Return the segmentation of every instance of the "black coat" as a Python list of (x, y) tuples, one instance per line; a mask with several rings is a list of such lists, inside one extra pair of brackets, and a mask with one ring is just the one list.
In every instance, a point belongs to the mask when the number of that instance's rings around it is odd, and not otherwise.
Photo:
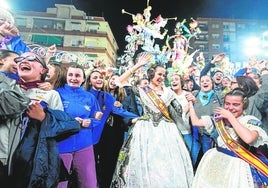
[(15, 151), (13, 158), (12, 169), (12, 175), (11, 177), (14, 184), (12, 187), (17, 188), (17, 187), (24, 188), (30, 187), (37, 188), (52, 188), (57, 186), (59, 179), (60, 165), (60, 161), (57, 143), (57, 137), (62, 135), (66, 133), (70, 134), (79, 131), (80, 125), (76, 120), (63, 111), (47, 109), (45, 119), (41, 122), (33, 119), (29, 119), (25, 133), (23, 137)]

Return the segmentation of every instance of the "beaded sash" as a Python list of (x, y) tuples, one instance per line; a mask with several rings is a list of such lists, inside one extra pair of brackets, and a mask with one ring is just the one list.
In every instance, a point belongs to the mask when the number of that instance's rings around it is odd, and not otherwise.
[(153, 103), (159, 110), (168, 120), (172, 120), (171, 118), (167, 107), (163, 101), (150, 87), (146, 87), (145, 89), (144, 87), (144, 90), (147, 95)]
[(267, 177), (268, 177), (268, 166), (264, 163), (258, 158), (249, 151), (246, 149), (244, 147), (234, 140), (232, 138), (229, 134), (225, 128), (225, 126), (223, 121), (224, 120), (215, 118), (215, 124), (219, 134), (229, 149), (235, 153), (238, 157), (242, 159), (246, 162), (254, 167), (263, 174)]

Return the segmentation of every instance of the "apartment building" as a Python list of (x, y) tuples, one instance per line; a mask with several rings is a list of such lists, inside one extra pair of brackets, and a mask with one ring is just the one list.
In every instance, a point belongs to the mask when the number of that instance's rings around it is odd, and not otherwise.
[(42, 52), (47, 47), (53, 44), (56, 44), (58, 51), (54, 58), (68, 63), (73, 62), (77, 62), (83, 65), (88, 66), (88, 65), (98, 61), (103, 61), (105, 65), (111, 66), (116, 63), (118, 46), (115, 39), (108, 22), (102, 17), (88, 16), (84, 11), (78, 10), (72, 5), (59, 4), (55, 4), (55, 7), (51, 8), (47, 8), (46, 12), (16, 11), (14, 15), (16, 21), (16, 25), (20, 31), (23, 40), (33, 48)]
[[(193, 45), (195, 49), (200, 49), (200, 51), (204, 52), (204, 55), (207, 60), (211, 59), (216, 54), (223, 52), (229, 57), (230, 61), (235, 62), (243, 62), (247, 61), (248, 57), (252, 55), (257, 55), (258, 57), (262, 57), (267, 58), (268, 47), (268, 20), (259, 20), (237, 19), (210, 18), (200, 17), (196, 19), (202, 32), (201, 33), (198, 38), (194, 40)], [(247, 42), (253, 37), (260, 40), (257, 41), (251, 41), (249, 45)], [(256, 54), (252, 53), (257, 49), (259, 50)]]

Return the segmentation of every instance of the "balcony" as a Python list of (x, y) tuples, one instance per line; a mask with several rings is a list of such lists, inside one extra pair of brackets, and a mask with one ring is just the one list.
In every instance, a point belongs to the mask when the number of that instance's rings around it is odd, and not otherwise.
[(20, 26), (17, 28), (21, 31), (19, 32), (32, 33), (49, 34), (66, 35), (86, 36), (99, 37), (106, 37), (108, 36), (107, 32), (93, 31), (95, 32), (85, 31), (87, 32), (77, 31), (69, 31), (61, 29), (43, 28), (36, 28), (38, 27), (32, 28), (27, 28), (24, 26)]

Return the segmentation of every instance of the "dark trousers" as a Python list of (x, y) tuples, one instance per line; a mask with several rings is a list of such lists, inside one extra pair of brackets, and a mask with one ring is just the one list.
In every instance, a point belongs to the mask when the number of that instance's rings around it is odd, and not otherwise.
[(3, 165), (0, 161), (0, 187), (6, 188), (10, 187), (8, 174), (7, 165)]
[(96, 162), (96, 166), (97, 178), (99, 186), (99, 188), (105, 188), (110, 187), (114, 171), (116, 167), (117, 160), (119, 152), (122, 146), (124, 139), (124, 130), (120, 127), (116, 125), (112, 126), (106, 125), (103, 131), (101, 139), (98, 144), (94, 145), (94, 151)]

